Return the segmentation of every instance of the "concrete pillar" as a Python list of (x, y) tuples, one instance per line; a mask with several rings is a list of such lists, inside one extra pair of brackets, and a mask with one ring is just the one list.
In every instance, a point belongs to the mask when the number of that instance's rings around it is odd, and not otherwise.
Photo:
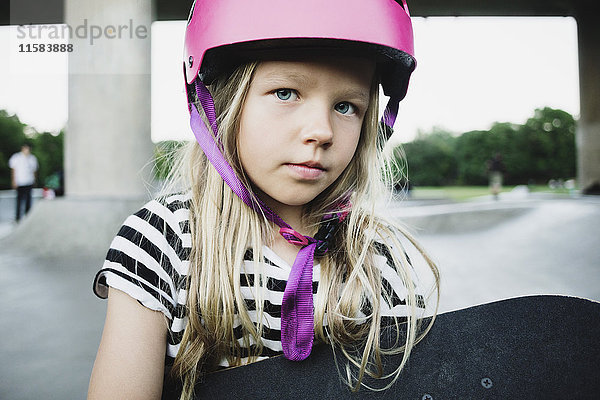
[[(591, 9), (587, 10), (583, 8), (578, 10), (577, 20), (578, 28), (579, 56), (580, 84), (580, 105), (581, 109), (577, 132), (578, 178), (579, 186), (584, 193), (589, 192), (593, 185), (600, 185), (600, 46), (600, 25), (597, 20), (597, 13)], [(597, 188), (592, 192), (600, 194)]]
[(65, 0), (65, 21), (72, 31), (73, 49), (69, 56), (69, 117), (65, 139), (65, 183), (67, 196), (81, 198), (126, 198), (147, 197), (147, 192), (144, 183), (149, 181), (151, 169), (152, 145), (150, 137), (150, 60), (150, 29), (152, 16), (152, 0)]
[(35, 254), (46, 257), (55, 256), (77, 255), (90, 261), (90, 265), (100, 265), (111, 241), (125, 217), (138, 209), (150, 197), (145, 184), (150, 181), (151, 171), (152, 146), (150, 134), (150, 60), (150, 27), (153, 14), (152, 0), (65, 0), (65, 28), (71, 30), (71, 51), (69, 55), (69, 117), (65, 137), (65, 177), (66, 197), (50, 201), (40, 202), (1, 245), (7, 248), (20, 248), (28, 254)]

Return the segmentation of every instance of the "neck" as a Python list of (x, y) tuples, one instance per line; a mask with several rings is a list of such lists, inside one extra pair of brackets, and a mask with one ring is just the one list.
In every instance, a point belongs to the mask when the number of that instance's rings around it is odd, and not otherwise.
[(261, 191), (254, 188), (259, 197), (261, 198), (265, 205), (278, 215), (278, 216), (295, 230), (304, 235), (309, 235), (303, 221), (303, 215), (304, 205), (290, 205), (282, 203), (268, 196)]
[(278, 216), (295, 230), (300, 233), (304, 235), (308, 234), (302, 217), (303, 213), (303, 206), (290, 206), (275, 202), (275, 204), (267, 203), (268, 207), (272, 209)]
[[(298, 253), (301, 247), (287, 241), (279, 232), (279, 227), (275, 224), (273, 224), (273, 233), (272, 240), (269, 245), (275, 253), (291, 266), (294, 264)], [(292, 207), (287, 206), (283, 207), (278, 207), (273, 204), (267, 204), (270, 208), (282, 218), (294, 230), (303, 235), (307, 235), (309, 234), (302, 221), (302, 206)]]

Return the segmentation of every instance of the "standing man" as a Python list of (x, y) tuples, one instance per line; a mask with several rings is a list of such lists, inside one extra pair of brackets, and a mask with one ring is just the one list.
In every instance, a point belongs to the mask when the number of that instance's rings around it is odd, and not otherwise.
[(19, 153), (15, 153), (9, 160), (9, 166), (11, 169), (11, 175), (12, 187), (17, 190), (16, 221), (20, 221), (22, 203), (25, 202), (25, 208), (23, 216), (30, 210), (32, 195), (32, 188), (35, 183), (38, 167), (38, 162), (35, 156), (31, 152), (31, 148), (29, 144), (24, 144)]
[(493, 195), (495, 200), (498, 200), (500, 191), (501, 191), (503, 182), (503, 175), (505, 171), (505, 167), (503, 161), (501, 153), (496, 153), (494, 157), (488, 161), (487, 165), (490, 185), (490, 189)]

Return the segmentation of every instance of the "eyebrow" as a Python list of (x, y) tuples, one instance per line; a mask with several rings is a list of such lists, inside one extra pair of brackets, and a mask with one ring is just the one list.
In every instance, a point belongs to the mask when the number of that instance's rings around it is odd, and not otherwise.
[(359, 89), (347, 89), (349, 90), (344, 90), (340, 93), (340, 97), (343, 98), (355, 99), (359, 101), (365, 103), (363, 104), (368, 105), (370, 101), (370, 93)]
[[(293, 72), (286, 72), (274, 71), (263, 77), (264, 83), (277, 85), (280, 84), (286, 84), (290, 81), (298, 85), (311, 86), (316, 86), (309, 75)], [(359, 89), (351, 88), (341, 90), (338, 94), (339, 97), (344, 98), (356, 99), (368, 105), (370, 101), (370, 92)]]
[(295, 83), (305, 85), (311, 85), (311, 80), (309, 76), (305, 74), (293, 72), (283, 72), (273, 71), (265, 76), (263, 78), (266, 83), (272, 84), (276, 84), (283, 83), (286, 81), (292, 81)]

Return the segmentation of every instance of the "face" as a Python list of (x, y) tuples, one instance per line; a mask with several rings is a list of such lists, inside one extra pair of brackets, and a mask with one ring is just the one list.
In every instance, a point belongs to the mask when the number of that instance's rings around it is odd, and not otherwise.
[(260, 63), (255, 72), (242, 112), (237, 140), (238, 152), (243, 168), (261, 199), (282, 217), (287, 213), (299, 210), (327, 188), (339, 177), (350, 162), (355, 152), (361, 133), (362, 124), (369, 102), (371, 84), (374, 72), (374, 64), (364, 60), (351, 58), (343, 59), (324, 58), (310, 61), (269, 61)]

